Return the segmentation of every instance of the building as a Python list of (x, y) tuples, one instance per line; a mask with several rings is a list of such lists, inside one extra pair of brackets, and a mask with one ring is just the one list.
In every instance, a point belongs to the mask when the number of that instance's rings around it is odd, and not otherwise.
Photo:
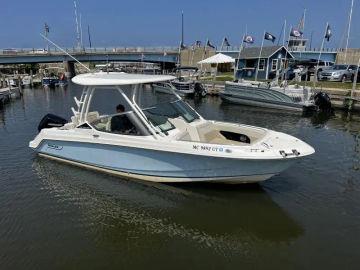
[(326, 61), (333, 62), (335, 63), (337, 56), (337, 50), (335, 49), (323, 48), (323, 49), (320, 54), (320, 49), (315, 48), (307, 47), (307, 45), (308, 39), (292, 37), (289, 40), (288, 45), (288, 49), (293, 56), (298, 60), (318, 60), (319, 56), (321, 61)]
[(258, 79), (266, 80), (273, 76), (281, 67), (286, 66), (289, 60), (295, 57), (283, 46), (270, 46), (268, 47), (263, 47), (260, 57), (260, 47), (252, 47), (244, 48), (241, 52), (240, 56), (237, 63), (238, 69), (236, 74), (236, 78), (241, 78), (248, 79), (255, 78), (257, 69), (258, 67)]

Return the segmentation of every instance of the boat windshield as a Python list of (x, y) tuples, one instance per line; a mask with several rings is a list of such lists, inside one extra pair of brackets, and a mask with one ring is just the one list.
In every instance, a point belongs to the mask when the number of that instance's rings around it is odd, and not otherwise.
[(142, 110), (149, 120), (154, 126), (159, 128), (162, 132), (166, 132), (170, 130), (175, 128), (168, 120), (169, 118), (172, 119), (180, 117), (184, 119), (188, 124), (200, 118), (199, 116), (188, 104), (181, 100), (176, 100), (176, 101), (161, 103)]

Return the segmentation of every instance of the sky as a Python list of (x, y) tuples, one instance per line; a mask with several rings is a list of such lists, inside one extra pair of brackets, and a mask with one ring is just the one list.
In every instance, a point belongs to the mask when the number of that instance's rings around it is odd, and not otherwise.
[[(87, 31), (89, 25), (93, 47), (154, 46), (177, 46), (181, 38), (181, 12), (184, 11), (185, 25), (185, 44), (189, 45), (200, 39), (204, 43), (207, 38), (214, 44), (219, 46), (226, 35), (231, 45), (238, 46), (247, 26), (248, 32), (256, 39), (256, 44), (260, 44), (262, 35), (265, 30), (279, 37), (285, 18), (289, 26), (298, 24), (302, 16), (303, 10), (306, 9), (305, 29), (304, 34), (306, 39), (313, 35), (312, 47), (320, 47), (327, 21), (331, 25), (333, 36), (330, 42), (326, 42), (325, 47), (330, 48), (344, 47), (351, 0), (215, 0), (200, 1), (194, 0), (100, 0), (78, 0), (78, 13), (81, 13), (84, 46), (89, 47)], [(0, 48), (45, 48), (45, 43), (38, 33), (44, 33), (44, 22), (48, 24), (50, 28), (49, 38), (63, 47), (71, 47), (76, 46), (76, 37), (74, 7), (73, 0), (52, 1), (46, 0), (35, 0), (29, 1), (21, 0), (0, 0), (1, 6), (0, 29)], [(360, 20), (360, 0), (355, 0), (349, 47), (360, 47), (360, 24), (356, 23)]]

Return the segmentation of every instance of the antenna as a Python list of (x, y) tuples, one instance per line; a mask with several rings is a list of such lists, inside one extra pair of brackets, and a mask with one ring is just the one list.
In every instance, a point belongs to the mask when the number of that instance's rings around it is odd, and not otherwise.
[(181, 45), (184, 45), (184, 13), (182, 10), (182, 26), (181, 41)]
[(80, 37), (79, 25), (77, 11), (77, 6), (76, 1), (74, 1), (75, 15), (76, 26), (77, 36), (77, 47), (79, 48), (81, 47), (81, 43), (79, 42), (81, 42)]
[(92, 45), (90, 31), (90, 25), (88, 25), (88, 37), (90, 49), (92, 48)]
[(81, 45), (81, 49), (83, 49), (84, 48), (83, 43), (83, 37), (82, 22), (82, 15), (80, 12), (80, 37), (81, 43), (80, 41)]
[(42, 37), (53, 45), (61, 51), (77, 62), (79, 64), (86, 69), (91, 72), (90, 68), (89, 68), (76, 59), (76, 58), (67, 52), (59, 46), (49, 39), (42, 34), (40, 32), (40, 36), (42, 36)]

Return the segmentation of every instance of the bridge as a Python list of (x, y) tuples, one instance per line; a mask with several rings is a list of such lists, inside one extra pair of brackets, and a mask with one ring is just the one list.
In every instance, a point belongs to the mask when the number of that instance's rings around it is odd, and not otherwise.
[[(141, 62), (164, 63), (176, 64), (178, 60), (178, 48), (172, 47), (136, 47), (132, 48), (126, 47), (128, 48), (96, 48), (79, 50), (77, 49), (65, 49), (65, 51), (73, 56), (81, 62), (101, 62), (112, 61)], [(65, 53), (58, 50), (51, 51), (30, 49), (4, 49), (0, 51), (0, 64), (18, 64), (39, 63), (74, 62), (74, 60)]]

